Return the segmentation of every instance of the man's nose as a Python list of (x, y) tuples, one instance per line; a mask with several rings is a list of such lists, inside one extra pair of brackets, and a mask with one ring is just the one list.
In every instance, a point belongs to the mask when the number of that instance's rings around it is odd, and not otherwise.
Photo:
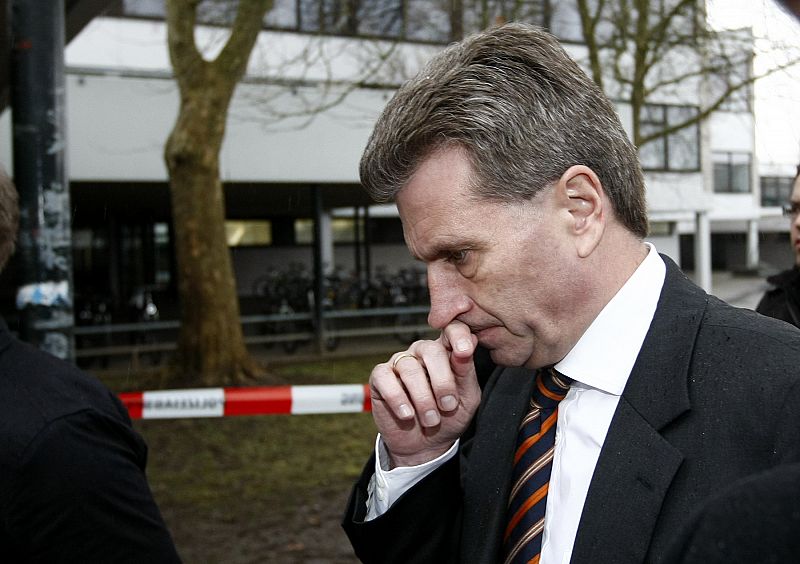
[(429, 325), (435, 329), (442, 330), (459, 315), (467, 311), (470, 306), (470, 300), (461, 287), (458, 274), (450, 264), (429, 264), (427, 275), (431, 306), (428, 318)]

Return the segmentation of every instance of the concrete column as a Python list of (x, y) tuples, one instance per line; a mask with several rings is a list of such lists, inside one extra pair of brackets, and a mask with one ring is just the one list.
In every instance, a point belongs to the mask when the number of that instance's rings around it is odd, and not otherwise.
[(712, 292), (711, 244), (711, 233), (709, 216), (707, 211), (703, 210), (696, 212), (695, 220), (695, 267), (696, 283), (701, 287), (708, 292)]
[(747, 247), (746, 266), (747, 270), (753, 271), (757, 270), (760, 262), (759, 247), (759, 225), (758, 220), (748, 220), (747, 239)]
[(332, 224), (332, 217), (330, 211), (322, 211), (319, 217), (320, 225), (320, 238), (322, 266), (324, 274), (330, 274), (333, 270), (335, 266)]

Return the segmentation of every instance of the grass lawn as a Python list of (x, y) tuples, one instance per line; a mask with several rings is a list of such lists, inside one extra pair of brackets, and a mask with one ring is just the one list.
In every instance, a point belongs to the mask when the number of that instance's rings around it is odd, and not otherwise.
[[(329, 415), (264, 416), (203, 419), (137, 421), (135, 425), (150, 447), (148, 474), (151, 486), (182, 556), (187, 563), (349, 563), (357, 562), (339, 523), (350, 487), (373, 448), (375, 431), (370, 414), (335, 414)], [(364, 383), (375, 363), (385, 360), (387, 355), (349, 359), (333, 359), (317, 362), (277, 366), (271, 369), (292, 384)]]

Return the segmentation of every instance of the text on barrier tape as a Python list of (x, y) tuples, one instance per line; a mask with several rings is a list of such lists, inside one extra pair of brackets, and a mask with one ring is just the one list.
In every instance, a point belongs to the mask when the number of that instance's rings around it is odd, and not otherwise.
[(152, 391), (121, 393), (119, 397), (133, 419), (160, 419), (218, 417), (246, 415), (305, 414), (350, 413), (371, 411), (371, 405), (368, 385), (356, 384), (320, 385), (232, 388), (208, 388)]

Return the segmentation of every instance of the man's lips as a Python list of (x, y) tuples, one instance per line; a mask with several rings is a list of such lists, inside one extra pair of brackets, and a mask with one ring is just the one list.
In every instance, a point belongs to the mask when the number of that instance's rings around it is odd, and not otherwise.
[(470, 328), (472, 333), (476, 335), (480, 339), (484, 337), (493, 330), (502, 327), (498, 325), (484, 325), (486, 326), (472, 327)]

